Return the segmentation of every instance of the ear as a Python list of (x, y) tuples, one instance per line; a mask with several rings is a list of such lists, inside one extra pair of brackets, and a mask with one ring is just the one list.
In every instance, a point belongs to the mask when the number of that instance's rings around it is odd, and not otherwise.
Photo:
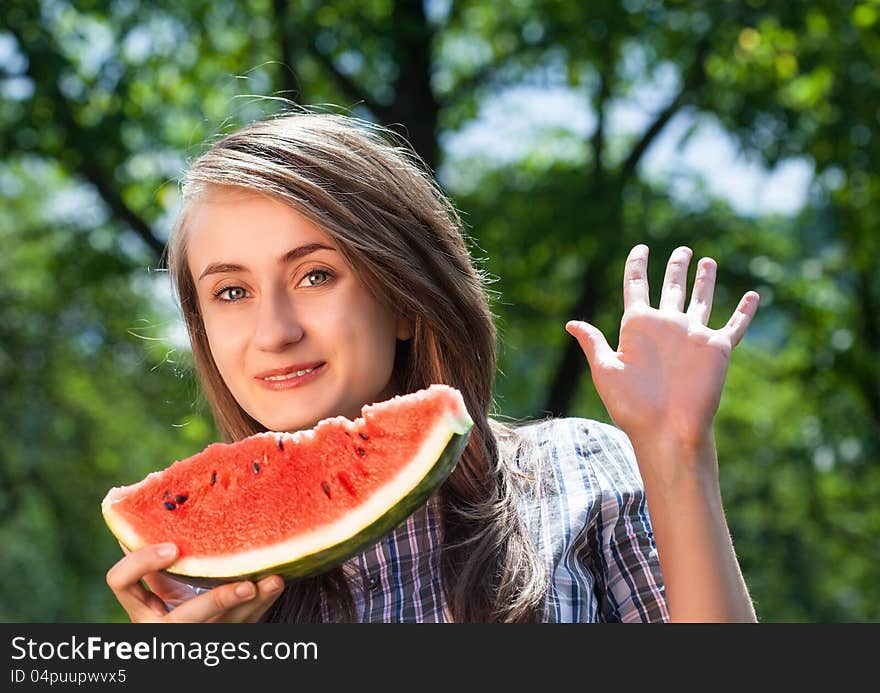
[(398, 340), (405, 341), (412, 339), (414, 335), (414, 329), (412, 321), (405, 317), (402, 316), (397, 319), (397, 332), (396, 336)]

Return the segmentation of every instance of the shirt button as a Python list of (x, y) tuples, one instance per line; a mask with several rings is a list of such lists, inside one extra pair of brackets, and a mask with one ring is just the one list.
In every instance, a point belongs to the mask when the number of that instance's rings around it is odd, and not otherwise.
[(371, 591), (375, 591), (379, 589), (381, 582), (379, 578), (375, 576), (371, 576), (368, 580), (369, 587)]

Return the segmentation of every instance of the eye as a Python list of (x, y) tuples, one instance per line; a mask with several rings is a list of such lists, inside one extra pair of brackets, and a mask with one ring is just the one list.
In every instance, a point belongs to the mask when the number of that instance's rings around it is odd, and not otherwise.
[(243, 287), (237, 286), (228, 286), (220, 289), (214, 293), (214, 297), (225, 302), (236, 302), (246, 297), (247, 292)]
[(315, 269), (308, 272), (303, 278), (300, 283), (300, 285), (311, 286), (317, 286), (325, 283), (331, 279), (332, 275), (330, 271), (322, 269)]

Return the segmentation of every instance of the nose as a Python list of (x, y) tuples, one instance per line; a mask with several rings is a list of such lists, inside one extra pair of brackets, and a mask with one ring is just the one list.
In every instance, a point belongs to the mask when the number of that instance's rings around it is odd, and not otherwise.
[(304, 330), (301, 323), (297, 318), (295, 307), (285, 291), (274, 291), (263, 296), (259, 304), (257, 319), (253, 337), (253, 344), (257, 349), (265, 351), (280, 351), (292, 344), (299, 342), (304, 336)]

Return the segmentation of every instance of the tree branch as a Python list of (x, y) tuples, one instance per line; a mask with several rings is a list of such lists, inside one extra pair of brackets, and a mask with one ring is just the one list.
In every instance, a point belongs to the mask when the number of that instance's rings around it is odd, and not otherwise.
[(606, 105), (611, 95), (611, 84), (613, 77), (614, 55), (610, 42), (606, 42), (605, 63), (599, 73), (599, 86), (595, 106), (597, 118), (597, 124), (591, 140), (591, 146), (593, 153), (593, 178), (597, 188), (601, 186), (605, 171), (603, 164), (605, 137), (605, 115)]
[(80, 172), (96, 189), (115, 217), (131, 228), (155, 254), (157, 259), (157, 265), (161, 265), (164, 261), (163, 255), (166, 244), (156, 236), (147, 222), (126, 204), (117, 190), (109, 183), (105, 172), (100, 169), (93, 157), (83, 156)]
[[(491, 61), (483, 65), (473, 73), (463, 78), (457, 83), (452, 91), (443, 99), (442, 104), (445, 106), (461, 99), (466, 92), (473, 89), (480, 84), (488, 79), (513, 57), (518, 55), (522, 55), (525, 52), (520, 48), (507, 53), (502, 53), (495, 55)], [(540, 50), (533, 47), (528, 50)]]
[(393, 109), (378, 102), (351, 79), (339, 70), (331, 58), (318, 48), (319, 47), (313, 42), (309, 44), (310, 52), (320, 64), (331, 76), (347, 98), (355, 102), (362, 103), (374, 114), (381, 123), (389, 123), (395, 120)]
[[(80, 164), (74, 172), (78, 173), (93, 185), (116, 219), (133, 230), (155, 254), (157, 262), (161, 262), (165, 243), (155, 235), (149, 223), (128, 206), (110, 182), (110, 175), (100, 166), (90, 139), (100, 141), (101, 137), (91, 134), (76, 121), (71, 105), (58, 86), (58, 81), (62, 66), (69, 67), (66, 59), (55, 48), (51, 37), (41, 28), (39, 39), (50, 59), (35, 60), (33, 54), (27, 51), (28, 46), (17, 27), (9, 27), (20, 47), (28, 56), (28, 74), (37, 85), (43, 85), (56, 108), (57, 117), (54, 122), (65, 131), (65, 140), (73, 145), (79, 155)], [(57, 152), (43, 151), (46, 155), (57, 159)]]
[(653, 121), (633, 148), (620, 168), (619, 175), (622, 183), (629, 179), (633, 174), (643, 155), (675, 114), (691, 97), (694, 91), (703, 85), (706, 77), (704, 63), (710, 47), (709, 40), (704, 38), (697, 45), (694, 59), (678, 93), (663, 110), (656, 115)]

